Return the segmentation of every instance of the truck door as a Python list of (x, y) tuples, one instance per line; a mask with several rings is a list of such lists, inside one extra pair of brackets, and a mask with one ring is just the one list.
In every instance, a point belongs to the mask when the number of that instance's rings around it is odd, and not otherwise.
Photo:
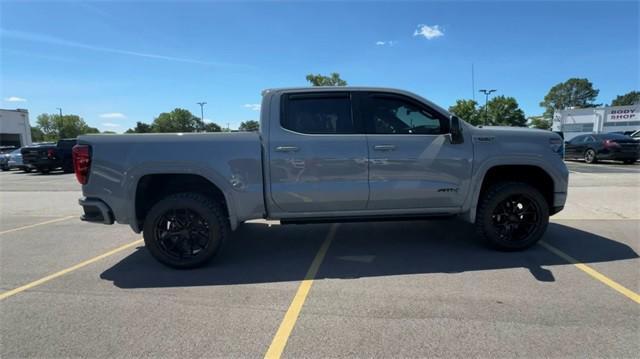
[(366, 129), (369, 148), (369, 176), (370, 194), (368, 209), (376, 210), (385, 209), (448, 209), (462, 206), (468, 189), (472, 166), (473, 151), (471, 141), (453, 145), (449, 139), (449, 118), (415, 99), (403, 95), (382, 93), (363, 93), (360, 98), (360, 109)]
[(268, 146), (269, 156), (270, 192), (271, 198), (280, 211), (285, 212), (323, 212), (327, 215), (334, 211), (362, 210), (366, 208), (369, 194), (366, 137), (353, 115), (351, 93), (329, 91), (320, 93), (286, 93), (281, 95), (280, 121), (271, 121), (270, 125)]

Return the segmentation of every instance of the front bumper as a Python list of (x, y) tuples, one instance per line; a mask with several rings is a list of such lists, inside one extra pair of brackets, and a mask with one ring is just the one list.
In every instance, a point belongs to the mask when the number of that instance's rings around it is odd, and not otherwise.
[(81, 217), (81, 221), (106, 224), (110, 225), (114, 223), (114, 219), (112, 211), (106, 203), (98, 199), (92, 198), (86, 198), (84, 197), (79, 199), (79, 204), (83, 207), (84, 213)]

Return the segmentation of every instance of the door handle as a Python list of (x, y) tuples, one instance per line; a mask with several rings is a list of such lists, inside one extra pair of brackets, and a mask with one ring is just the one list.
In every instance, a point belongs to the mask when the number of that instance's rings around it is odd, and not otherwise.
[(396, 146), (394, 145), (375, 145), (374, 148), (374, 150), (379, 151), (392, 151), (396, 149)]
[(299, 148), (295, 146), (277, 146), (275, 149), (275, 151), (280, 152), (295, 152), (299, 151)]

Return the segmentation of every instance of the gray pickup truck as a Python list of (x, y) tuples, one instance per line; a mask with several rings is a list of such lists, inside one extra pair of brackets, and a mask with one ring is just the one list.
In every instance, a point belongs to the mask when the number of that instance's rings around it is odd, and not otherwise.
[(176, 268), (197, 267), (212, 258), (233, 230), (244, 221), (263, 218), (280, 220), (281, 224), (415, 219), (457, 215), (476, 225), (478, 235), (500, 250), (518, 250), (531, 246), (544, 234), (550, 216), (562, 210), (567, 196), (568, 171), (561, 158), (562, 139), (550, 131), (500, 127), (477, 128), (464, 122), (426, 99), (406, 91), (382, 88), (344, 87), (274, 89), (263, 91), (259, 133), (186, 133), (131, 135), (82, 135), (73, 150), (75, 173), (85, 196), (78, 201), (84, 210), (83, 221), (129, 224), (135, 233), (144, 232), (145, 247), (161, 262)]

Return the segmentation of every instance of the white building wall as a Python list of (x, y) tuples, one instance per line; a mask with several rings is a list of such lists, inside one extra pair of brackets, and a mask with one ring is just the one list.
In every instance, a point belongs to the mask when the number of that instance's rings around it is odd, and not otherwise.
[(20, 146), (32, 145), (31, 131), (28, 111), (23, 109), (11, 110), (0, 109), (0, 139), (4, 139), (2, 145), (5, 145), (4, 140), (8, 140), (17, 137), (20, 142)]
[(630, 131), (640, 129), (640, 105), (633, 105), (631, 106), (623, 106), (561, 110), (554, 113), (552, 129), (555, 131), (562, 131), (567, 141), (574, 137), (582, 134), (615, 132), (620, 131)]

